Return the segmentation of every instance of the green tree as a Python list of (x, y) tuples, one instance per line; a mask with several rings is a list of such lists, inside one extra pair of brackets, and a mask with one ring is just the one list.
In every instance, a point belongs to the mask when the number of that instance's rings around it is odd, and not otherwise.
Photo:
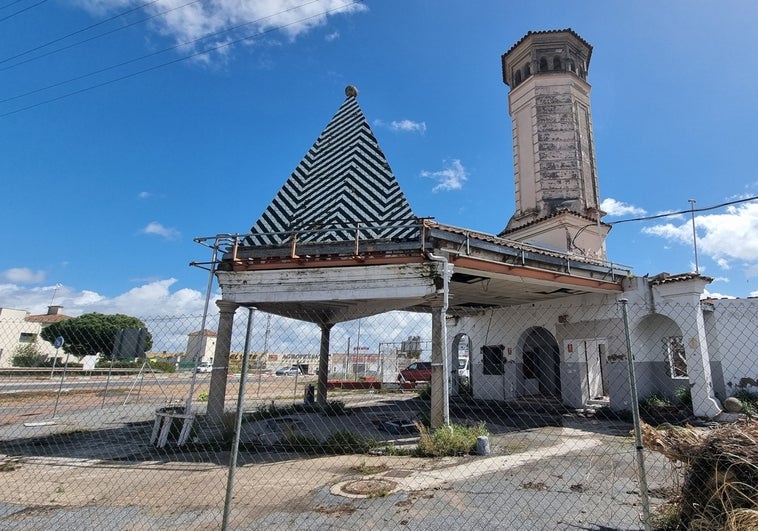
[(36, 343), (27, 343), (16, 348), (15, 353), (12, 359), (12, 365), (18, 367), (39, 367), (44, 365), (46, 361), (46, 355), (40, 351)]
[[(137, 318), (121, 314), (111, 314), (89, 313), (78, 317), (55, 323), (43, 329), (41, 333), (41, 337), (52, 344), (59, 335), (64, 339), (63, 350), (67, 353), (80, 357), (99, 353), (108, 360), (112, 357), (116, 337), (119, 329), (138, 328), (145, 328), (144, 323)], [(152, 346), (152, 336), (148, 333), (145, 348), (147, 352)]]

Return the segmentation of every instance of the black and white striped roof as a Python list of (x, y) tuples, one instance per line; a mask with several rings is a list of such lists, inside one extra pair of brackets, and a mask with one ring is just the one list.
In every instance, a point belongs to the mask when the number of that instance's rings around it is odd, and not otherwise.
[(409, 224), (415, 217), (357, 101), (357, 89), (348, 86), (345, 91), (347, 97), (313, 145), (251, 230), (245, 241), (245, 245), (282, 245), (296, 233), (298, 242), (324, 242), (353, 241), (359, 229), (361, 239), (387, 239), (400, 240), (418, 237), (418, 231)]

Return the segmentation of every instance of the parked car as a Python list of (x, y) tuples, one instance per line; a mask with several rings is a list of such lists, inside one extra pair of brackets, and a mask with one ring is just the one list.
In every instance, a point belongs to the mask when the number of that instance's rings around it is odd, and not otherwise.
[(398, 379), (400, 381), (414, 382), (419, 381), (430, 381), (432, 370), (431, 362), (415, 362), (399, 372)]
[(285, 376), (300, 375), (301, 373), (300, 369), (296, 366), (292, 366), (288, 367), (281, 367), (276, 370), (275, 373), (276, 376)]
[(197, 373), (208, 373), (212, 372), (213, 368), (212, 364), (208, 362), (200, 362), (195, 369), (196, 374)]

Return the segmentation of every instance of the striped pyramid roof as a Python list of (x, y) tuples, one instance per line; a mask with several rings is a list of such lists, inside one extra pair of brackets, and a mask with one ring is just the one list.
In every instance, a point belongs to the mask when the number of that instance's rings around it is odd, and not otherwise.
[(354, 241), (358, 227), (361, 239), (392, 239), (399, 240), (418, 237), (418, 230), (407, 223), (415, 217), (357, 101), (357, 90), (350, 86), (345, 89), (346, 98), (300, 163), (252, 228), (245, 241), (247, 245), (280, 245), (290, 240), (292, 234), (297, 233), (298, 242)]

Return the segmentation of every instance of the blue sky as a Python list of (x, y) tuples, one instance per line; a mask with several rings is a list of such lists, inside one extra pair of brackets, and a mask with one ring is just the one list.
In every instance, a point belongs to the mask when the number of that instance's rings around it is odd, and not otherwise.
[[(755, 22), (758, 5), (751, 1), (536, 2), (384, 0), (201, 1), (61, 0), (8, 2), (0, 2), (0, 198), (0, 222), (5, 250), (0, 255), (0, 305), (40, 313), (53, 301), (71, 316), (91, 311), (154, 315), (192, 315), (201, 312), (208, 273), (187, 264), (209, 259), (209, 251), (193, 242), (193, 237), (248, 231), (341, 104), (346, 84), (358, 86), (360, 103), (416, 215), (431, 216), (444, 223), (491, 233), (501, 232), (514, 210), (512, 146), (506, 87), (501, 80), (500, 56), (528, 31), (571, 27), (594, 47), (589, 73), (601, 196), (608, 214), (606, 222), (689, 209), (692, 198), (700, 209), (758, 195), (758, 173), (753, 158), (758, 120)], [(707, 290), (716, 296), (758, 296), (758, 200), (696, 213), (700, 272), (716, 279)], [(607, 240), (609, 259), (632, 267), (636, 275), (694, 271), (691, 218), (686, 215), (616, 225)]]

